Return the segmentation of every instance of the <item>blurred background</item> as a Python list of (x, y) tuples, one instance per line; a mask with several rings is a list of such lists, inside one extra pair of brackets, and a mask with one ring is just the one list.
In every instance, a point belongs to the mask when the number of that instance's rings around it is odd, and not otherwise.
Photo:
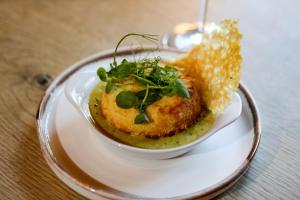
[[(61, 72), (76, 61), (99, 51), (113, 48), (120, 37), (129, 32), (148, 33), (161, 35), (179, 23), (196, 21), (199, 14), (199, 0), (48, 0), (0, 0), (0, 110), (1, 114), (0, 123), (0, 199), (83, 199), (65, 186), (55, 177), (42, 158), (35, 129), (35, 114), (39, 102), (49, 83)], [(300, 95), (300, 27), (300, 0), (209, 0), (207, 22), (218, 22), (225, 18), (235, 18), (240, 20), (239, 27), (244, 36), (242, 41), (243, 67), (242, 80), (254, 95), (261, 113), (263, 130), (261, 144), (252, 166), (246, 174), (234, 187), (218, 199), (300, 199), (300, 161), (298, 156), (300, 152), (300, 107), (299, 103)]]

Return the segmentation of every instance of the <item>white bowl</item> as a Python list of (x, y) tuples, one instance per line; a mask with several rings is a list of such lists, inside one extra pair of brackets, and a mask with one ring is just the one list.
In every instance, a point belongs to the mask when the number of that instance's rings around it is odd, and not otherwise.
[(189, 151), (197, 145), (221, 129), (235, 121), (240, 115), (242, 110), (242, 104), (240, 96), (235, 92), (231, 101), (224, 111), (224, 113), (217, 117), (217, 119), (213, 126), (208, 133), (196, 140), (188, 144), (181, 146), (173, 148), (163, 149), (146, 149), (132, 146), (121, 143), (114, 140), (106, 136), (97, 129), (94, 125), (90, 112), (88, 102), (89, 104), (89, 97), (93, 89), (100, 81), (97, 76), (95, 71), (86, 71), (84, 72), (80, 72), (75, 74), (69, 79), (65, 88), (65, 94), (69, 102), (72, 104), (88, 123), (90, 128), (94, 130), (97, 134), (100, 139), (104, 141), (109, 145), (137, 157), (152, 159), (166, 159), (178, 156), (183, 154)]

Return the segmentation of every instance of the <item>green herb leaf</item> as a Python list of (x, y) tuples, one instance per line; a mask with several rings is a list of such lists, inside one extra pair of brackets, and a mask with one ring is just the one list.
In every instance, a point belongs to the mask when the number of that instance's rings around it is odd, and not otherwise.
[[(162, 95), (159, 90), (155, 89), (150, 89), (148, 93), (148, 95), (144, 103), (145, 106), (150, 105), (155, 102), (161, 99), (162, 97)], [(136, 96), (140, 99), (138, 100), (143, 100), (144, 97), (146, 93), (146, 90), (143, 90), (138, 92), (137, 91)]]
[(185, 98), (189, 98), (191, 97), (188, 91), (188, 90), (185, 85), (181, 79), (177, 79), (174, 83), (174, 85), (176, 89), (176, 94), (181, 97)]
[(176, 95), (177, 93), (176, 88), (166, 88), (168, 89), (163, 89), (162, 92), (163, 95), (166, 96), (170, 97)]
[(129, 62), (125, 59), (124, 59), (121, 64), (115, 67), (109, 71), (109, 73), (110, 77), (121, 78), (123, 78), (129, 76), (131, 74), (135, 73), (136, 69), (136, 64), (133, 62)]
[(138, 102), (138, 97), (135, 95), (136, 94), (130, 91), (123, 91), (119, 93), (116, 97), (116, 102), (119, 107), (127, 109), (130, 108), (134, 107)]
[(135, 118), (134, 123), (137, 124), (149, 123), (150, 121), (148, 117), (145, 112), (140, 112)]
[(157, 66), (155, 67), (154, 67), (151, 73), (151, 77), (155, 83), (156, 83), (161, 86), (171, 85), (175, 80), (179, 77), (176, 69), (172, 67), (167, 66), (165, 67), (161, 67)]
[(110, 81), (112, 80), (108, 80), (107, 84), (106, 85), (105, 92), (107, 93), (111, 92), (114, 86), (114, 84)]
[(155, 83), (154, 83), (150, 80), (146, 78), (140, 77), (136, 75), (131, 75), (133, 76), (141, 83), (144, 85), (150, 84), (151, 85), (155, 85)]
[(172, 73), (177, 73), (177, 69), (173, 67), (169, 66), (165, 66), (163, 69), (167, 72)]
[(99, 69), (98, 67), (97, 74), (100, 79), (100, 80), (105, 81), (107, 81), (107, 77), (108, 77), (106, 70), (102, 67), (100, 67)]

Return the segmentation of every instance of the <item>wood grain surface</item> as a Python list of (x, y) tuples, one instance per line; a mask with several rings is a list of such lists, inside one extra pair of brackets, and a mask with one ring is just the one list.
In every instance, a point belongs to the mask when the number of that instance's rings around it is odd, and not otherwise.
[[(46, 164), (41, 154), (35, 126), (35, 114), (40, 100), (48, 84), (69, 65), (82, 58), (98, 51), (114, 47), (119, 37), (129, 32), (141, 32), (162, 34), (179, 22), (187, 22), (196, 20), (198, 15), (198, 0), (85, 0), (53, 0), (49, 1), (31, 0), (0, 0), (0, 162), (0, 199), (49, 199), (85, 199), (67, 188), (53, 173)], [(231, 189), (217, 198), (220, 199), (300, 199), (300, 57), (300, 13), (300, 2), (296, 0), (259, 1), (241, 0), (210, 0), (208, 21), (217, 21), (224, 18), (240, 18), (240, 29), (244, 33), (243, 46), (243, 81), (253, 93), (260, 110), (263, 130), (260, 147), (250, 168), (243, 178)]]

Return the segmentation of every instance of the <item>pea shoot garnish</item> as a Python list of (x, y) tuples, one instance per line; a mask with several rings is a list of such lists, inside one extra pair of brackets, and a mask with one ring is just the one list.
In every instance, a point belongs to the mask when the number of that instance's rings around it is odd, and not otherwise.
[(116, 47), (114, 52), (113, 63), (110, 64), (111, 69), (108, 71), (101, 67), (97, 71), (100, 80), (106, 82), (105, 92), (110, 93), (115, 88), (122, 86), (127, 78), (131, 78), (135, 80), (140, 84), (144, 86), (145, 89), (137, 92), (129, 91), (121, 91), (116, 97), (116, 104), (121, 108), (127, 109), (130, 108), (135, 108), (139, 110), (139, 114), (135, 118), (134, 123), (137, 124), (149, 123), (150, 121), (146, 113), (146, 107), (159, 100), (164, 96), (172, 96), (176, 95), (183, 98), (191, 98), (188, 90), (183, 82), (180, 78), (180, 75), (176, 68), (169, 66), (162, 67), (159, 64), (161, 60), (158, 56), (152, 59), (145, 59), (138, 61), (129, 61), (124, 58), (120, 64), (117, 63), (116, 58), (118, 48), (124, 39), (130, 36), (137, 36), (153, 42), (158, 42), (158, 35), (142, 34), (130, 33), (121, 38)]

